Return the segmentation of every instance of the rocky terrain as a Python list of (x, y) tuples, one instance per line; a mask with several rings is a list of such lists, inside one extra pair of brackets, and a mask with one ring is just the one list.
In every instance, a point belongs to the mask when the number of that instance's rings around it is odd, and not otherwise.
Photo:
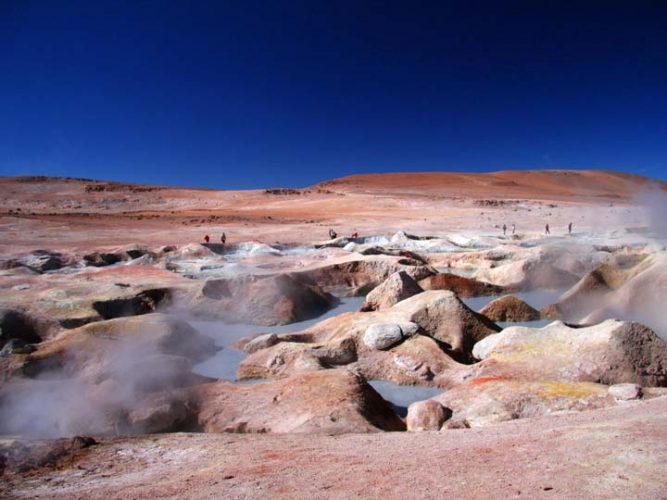
[(665, 495), (667, 372), (667, 322), (662, 311), (667, 288), (667, 232), (661, 218), (667, 205), (667, 184), (611, 172), (534, 171), (485, 174), (401, 174), (353, 176), (302, 189), (272, 189), (238, 192), (133, 185), (90, 180), (31, 177), (0, 179), (0, 465), (3, 496), (64, 498), (227, 497), (435, 497), (541, 496), (618, 498), (632, 495), (659, 498)]

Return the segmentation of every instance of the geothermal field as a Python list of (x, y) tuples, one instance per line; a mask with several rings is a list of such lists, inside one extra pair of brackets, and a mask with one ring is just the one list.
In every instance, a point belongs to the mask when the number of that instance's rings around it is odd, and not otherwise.
[(299, 189), (283, 188), (242, 191), (181, 188), (50, 177), (0, 177), (0, 496), (15, 498), (445, 498), (667, 498), (667, 249), (667, 183), (618, 172), (553, 170), (474, 174), (432, 173), (358, 175)]

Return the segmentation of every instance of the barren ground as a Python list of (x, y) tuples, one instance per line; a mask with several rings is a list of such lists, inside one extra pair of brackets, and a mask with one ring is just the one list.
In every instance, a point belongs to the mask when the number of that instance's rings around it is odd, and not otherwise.
[(3, 495), (20, 498), (305, 498), (463, 498), (667, 498), (665, 463), (667, 456), (667, 398), (661, 398), (611, 409), (515, 421), (479, 429), (452, 430), (414, 434), (408, 433), (356, 434), (339, 436), (178, 434), (101, 440), (100, 444), (83, 451), (65, 466), (35, 471), (32, 475), (5, 477)]
[[(53, 467), (44, 467), (21, 473), (6, 471), (0, 483), (0, 496), (11, 498), (351, 498), (484, 498), (495, 497), (552, 498), (667, 498), (667, 397), (576, 414), (562, 414), (505, 423), (478, 429), (448, 430), (442, 432), (355, 434), (339, 436), (307, 435), (164, 434), (127, 438), (97, 438), (99, 444), (63, 458)], [(580, 232), (603, 232), (646, 226), (646, 213), (636, 203), (639, 192), (656, 186), (644, 178), (608, 172), (501, 172), (493, 174), (405, 174), (354, 176), (299, 190), (216, 191), (129, 185), (85, 180), (33, 178), (0, 178), (0, 257), (41, 249), (78, 253), (130, 244), (165, 245), (200, 242), (206, 233), (216, 242), (224, 230), (230, 243), (253, 240), (265, 243), (310, 243), (326, 239), (329, 226), (342, 235), (390, 235), (400, 230), (421, 235), (469, 234), (499, 236), (502, 224), (517, 224), (517, 232), (526, 238), (540, 235), (548, 222), (556, 236), (565, 234), (568, 221)]]

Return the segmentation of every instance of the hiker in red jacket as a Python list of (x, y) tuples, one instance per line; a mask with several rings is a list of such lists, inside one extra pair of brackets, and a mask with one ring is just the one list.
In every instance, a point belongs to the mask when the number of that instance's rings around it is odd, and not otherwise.
[(204, 238), (205, 243), (209, 243), (210, 239), (209, 235), (205, 235)]

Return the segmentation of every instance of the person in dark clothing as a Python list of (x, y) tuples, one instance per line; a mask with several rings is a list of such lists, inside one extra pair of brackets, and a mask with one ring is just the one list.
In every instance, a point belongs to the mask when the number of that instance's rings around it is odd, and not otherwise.
[(507, 227), (506, 224), (503, 224), (502, 228), (503, 232), (504, 237), (506, 234)]
[(550, 228), (548, 222), (545, 226), (545, 234), (550, 234)]
[(226, 243), (226, 234), (223, 232), (220, 239), (222, 245), (224, 246)]
[(573, 224), (571, 221), (568, 225), (568, 234), (572, 234), (572, 230)]
[(209, 243), (210, 242), (210, 238), (209, 235), (205, 235), (204, 238), (205, 243)]
[(329, 230), (329, 235), (330, 239), (335, 239), (337, 237), (337, 233), (331, 228)]

